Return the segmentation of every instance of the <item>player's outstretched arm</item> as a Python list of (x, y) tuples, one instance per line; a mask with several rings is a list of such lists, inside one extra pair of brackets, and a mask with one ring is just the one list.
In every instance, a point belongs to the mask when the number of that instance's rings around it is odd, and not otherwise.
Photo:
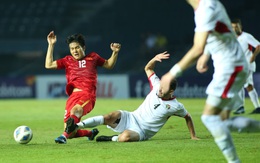
[(259, 45), (257, 46), (256, 46), (254, 51), (253, 54), (250, 59), (250, 63), (254, 62), (256, 58), (256, 57), (260, 52), (260, 45)]
[(54, 35), (54, 31), (52, 31), (48, 34), (47, 39), (48, 43), (48, 47), (45, 61), (45, 68), (48, 69), (53, 69), (57, 68), (57, 62), (55, 61), (53, 61), (53, 54), (55, 43), (57, 42), (57, 38), (55, 34)]
[(195, 129), (192, 118), (190, 115), (191, 114), (187, 114), (184, 118), (185, 118), (187, 127), (188, 127), (190, 133), (191, 139), (195, 140), (199, 140), (200, 139), (196, 137)]
[(108, 69), (112, 69), (116, 63), (118, 56), (118, 54), (121, 48), (121, 44), (117, 43), (112, 43), (111, 42), (110, 47), (112, 51), (111, 57), (107, 60), (105, 62), (103, 66), (104, 68)]
[(150, 77), (154, 72), (155, 63), (158, 62), (162, 62), (163, 59), (169, 59), (170, 55), (169, 52), (168, 54), (166, 50), (165, 52), (161, 53), (158, 54), (147, 63), (144, 69), (146, 73), (147, 77)]

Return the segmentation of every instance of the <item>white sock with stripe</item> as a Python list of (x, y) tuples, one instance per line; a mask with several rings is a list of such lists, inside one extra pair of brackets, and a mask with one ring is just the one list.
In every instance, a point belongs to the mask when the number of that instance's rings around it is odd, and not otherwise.
[(201, 118), (202, 121), (214, 138), (215, 142), (218, 146), (222, 152), (226, 159), (229, 163), (234, 162), (239, 162), (239, 159), (236, 152), (235, 148), (230, 132), (225, 124), (224, 124), (219, 115), (202, 115)]
[(78, 128), (92, 128), (97, 126), (100, 125), (104, 124), (104, 117), (102, 116), (97, 116), (89, 118), (88, 118), (76, 124), (80, 127)]

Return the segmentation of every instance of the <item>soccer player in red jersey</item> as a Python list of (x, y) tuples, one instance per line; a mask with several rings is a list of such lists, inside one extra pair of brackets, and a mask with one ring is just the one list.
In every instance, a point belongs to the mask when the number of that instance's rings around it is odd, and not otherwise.
[(86, 49), (84, 36), (80, 34), (75, 34), (68, 37), (66, 41), (69, 47), (71, 55), (68, 55), (63, 58), (57, 60), (53, 60), (53, 54), (55, 43), (57, 42), (57, 38), (53, 30), (47, 35), (48, 47), (45, 63), (45, 67), (48, 69), (65, 69), (67, 82), (66, 88), (66, 92), (69, 97), (66, 103), (65, 113), (64, 120), (64, 128), (65, 130), (62, 135), (56, 138), (54, 142), (61, 144), (65, 144), (68, 138), (73, 138), (87, 136), (92, 141), (99, 131), (96, 128), (91, 131), (87, 130), (78, 130), (77, 131), (70, 133), (76, 129), (72, 127), (80, 121), (82, 116), (86, 115), (88, 113), (94, 108), (96, 99), (97, 70), (98, 66), (108, 69), (112, 69), (116, 63), (121, 46), (119, 43), (111, 43), (110, 47), (112, 51), (111, 57), (107, 60), (101, 57), (97, 53), (93, 52), (88, 54), (84, 54)]

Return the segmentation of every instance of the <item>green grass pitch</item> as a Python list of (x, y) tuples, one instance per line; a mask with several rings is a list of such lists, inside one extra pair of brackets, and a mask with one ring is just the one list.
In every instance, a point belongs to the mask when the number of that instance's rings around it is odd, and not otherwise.
[[(214, 141), (212, 137), (201, 122), (200, 118), (205, 99), (177, 99), (183, 103), (192, 116), (194, 121), (197, 135), (201, 140), (197, 141), (191, 140), (184, 119), (177, 117), (171, 117), (162, 129), (149, 141), (127, 143), (109, 142), (101, 142), (89, 141), (85, 138), (70, 139), (66, 144), (55, 144), (53, 140), (63, 132), (63, 116), (66, 99), (50, 100), (40, 100), (28, 99), (26, 100), (0, 100), (0, 162), (7, 163), (65, 163), (77, 162), (110, 163), (129, 162), (160, 163), (164, 162), (183, 163), (225, 163), (226, 161)], [(232, 135), (237, 151), (242, 162), (247, 163), (255, 163), (260, 161), (260, 133), (239, 133), (233, 132)], [(95, 108), (91, 113), (83, 117), (83, 119), (93, 116), (108, 113), (115, 110), (121, 109), (130, 111), (136, 109), (144, 99), (97, 99)], [(13, 132), (19, 125), (28, 125), (33, 131), (33, 138), (31, 142), (25, 145), (18, 144), (14, 141)], [(245, 116), (260, 120), (260, 115), (251, 115), (247, 114), (254, 109), (249, 99), (246, 99), (246, 112)], [(100, 131), (99, 135), (111, 135), (115, 133), (103, 126), (97, 126)]]

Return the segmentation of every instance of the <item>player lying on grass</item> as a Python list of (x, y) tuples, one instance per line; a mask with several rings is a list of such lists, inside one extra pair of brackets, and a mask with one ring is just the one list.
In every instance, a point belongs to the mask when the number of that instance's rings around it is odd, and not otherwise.
[[(100, 136), (96, 138), (96, 141), (116, 141), (123, 142), (140, 141), (147, 140), (153, 137), (163, 126), (171, 116), (178, 116), (184, 118), (190, 133), (191, 139), (199, 139), (196, 137), (195, 130), (192, 118), (188, 112), (185, 108), (184, 105), (177, 101), (176, 97), (174, 95), (174, 91), (177, 85), (177, 81), (173, 80), (171, 83), (171, 90), (165, 98), (160, 98), (156, 95), (158, 94), (160, 80), (154, 71), (155, 63), (158, 62), (162, 62), (163, 59), (168, 59), (170, 55), (166, 51), (157, 55), (147, 63), (145, 67), (145, 71), (149, 81), (151, 90), (149, 94), (146, 97), (144, 101), (136, 110), (131, 112), (122, 110), (114, 111), (106, 115), (102, 116), (97, 116), (89, 118), (81, 122), (77, 123), (77, 126), (74, 126), (74, 129), (79, 128), (91, 128), (100, 125), (107, 125), (111, 129), (116, 132), (120, 133), (119, 135), (107, 136)], [(69, 131), (73, 133), (73, 130)]]

